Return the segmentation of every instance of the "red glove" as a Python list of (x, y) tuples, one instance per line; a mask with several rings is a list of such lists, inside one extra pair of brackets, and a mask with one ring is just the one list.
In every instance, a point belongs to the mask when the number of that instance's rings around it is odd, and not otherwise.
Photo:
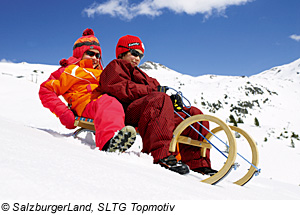
[(75, 117), (73, 113), (69, 108), (68, 110), (63, 113), (59, 118), (61, 123), (67, 128), (69, 129), (73, 129), (77, 127), (75, 125), (74, 127)]

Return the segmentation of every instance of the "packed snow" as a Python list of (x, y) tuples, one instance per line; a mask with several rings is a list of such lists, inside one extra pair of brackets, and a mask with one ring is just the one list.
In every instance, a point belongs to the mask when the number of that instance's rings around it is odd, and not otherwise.
[[(223, 180), (215, 186), (200, 182), (206, 177), (194, 172), (184, 176), (172, 172), (152, 163), (152, 156), (140, 152), (142, 143), (140, 136), (130, 151), (122, 154), (102, 152), (93, 146), (94, 136), (88, 132), (77, 139), (72, 138), (73, 130), (65, 129), (51, 112), (42, 106), (38, 96), (39, 87), (58, 66), (36, 64), (0, 62), (0, 98), (1, 102), (0, 121), (0, 185), (0, 199), (7, 200), (166, 200), (300, 200), (300, 120), (298, 110), (300, 106), (299, 94), (300, 90), (300, 58), (290, 64), (279, 66), (250, 77), (226, 76), (218, 76), (206, 74), (204, 70), (198, 73), (202, 76), (194, 77), (178, 73), (159, 64), (147, 61), (142, 67), (149, 75), (158, 79), (162, 85), (168, 86), (181, 91), (191, 104), (198, 107), (206, 114), (217, 116), (229, 124), (229, 116), (233, 115), (236, 120), (240, 119), (244, 123), (237, 123), (240, 127), (249, 133), (257, 143), (259, 154), (259, 168), (262, 172), (243, 187), (232, 183), (239, 179), (241, 172), (250, 167), (247, 163), (238, 160), (240, 167), (233, 171)], [(241, 138), (237, 138), (238, 149), (251, 158), (247, 149), (247, 143)], [(217, 169), (220, 161), (217, 154), (212, 151), (212, 167)], [(260, 125), (255, 125), (255, 117)]]

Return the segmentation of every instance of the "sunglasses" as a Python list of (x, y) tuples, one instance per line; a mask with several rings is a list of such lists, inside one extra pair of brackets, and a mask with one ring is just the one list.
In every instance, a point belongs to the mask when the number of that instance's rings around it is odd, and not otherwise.
[(129, 49), (129, 51), (131, 54), (132, 55), (136, 57), (139, 57), (141, 60), (144, 56), (145, 55), (141, 53), (134, 49), (131, 49), (127, 47), (123, 46), (118, 46), (120, 47)]
[(84, 53), (91, 57), (96, 56), (97, 60), (98, 59), (101, 57), (100, 54), (101, 53), (97, 53), (92, 51), (87, 50), (89, 51), (87, 51)]
[(136, 57), (140, 57), (138, 58), (142, 59), (144, 55), (136, 50), (134, 49), (129, 49), (129, 50), (131, 54), (132, 55)]

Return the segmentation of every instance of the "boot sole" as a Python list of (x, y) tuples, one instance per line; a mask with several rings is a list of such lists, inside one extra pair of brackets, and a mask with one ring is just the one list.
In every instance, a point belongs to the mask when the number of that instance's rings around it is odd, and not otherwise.
[(107, 151), (110, 152), (120, 152), (120, 153), (124, 152), (130, 148), (134, 143), (136, 138), (136, 131), (134, 127), (130, 126), (126, 126), (120, 130), (111, 141), (111, 142)]

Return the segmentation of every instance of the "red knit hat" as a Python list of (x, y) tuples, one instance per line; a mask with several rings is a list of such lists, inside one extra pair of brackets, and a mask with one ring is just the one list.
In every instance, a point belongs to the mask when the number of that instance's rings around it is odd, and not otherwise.
[(83, 37), (78, 38), (74, 44), (73, 49), (73, 57), (76, 58), (81, 59), (83, 55), (87, 50), (92, 49), (96, 49), (100, 52), (100, 56), (102, 56), (102, 54), (100, 46), (98, 39), (94, 36), (94, 31), (91, 29), (85, 29), (82, 36)]
[[(129, 51), (129, 47), (131, 49), (138, 49), (142, 51), (144, 54), (144, 51), (145, 49), (143, 44), (139, 37), (134, 36), (130, 35), (126, 35), (126, 36), (121, 37), (118, 42), (116, 48), (116, 59), (121, 54)], [(128, 48), (123, 48), (126, 47)]]

